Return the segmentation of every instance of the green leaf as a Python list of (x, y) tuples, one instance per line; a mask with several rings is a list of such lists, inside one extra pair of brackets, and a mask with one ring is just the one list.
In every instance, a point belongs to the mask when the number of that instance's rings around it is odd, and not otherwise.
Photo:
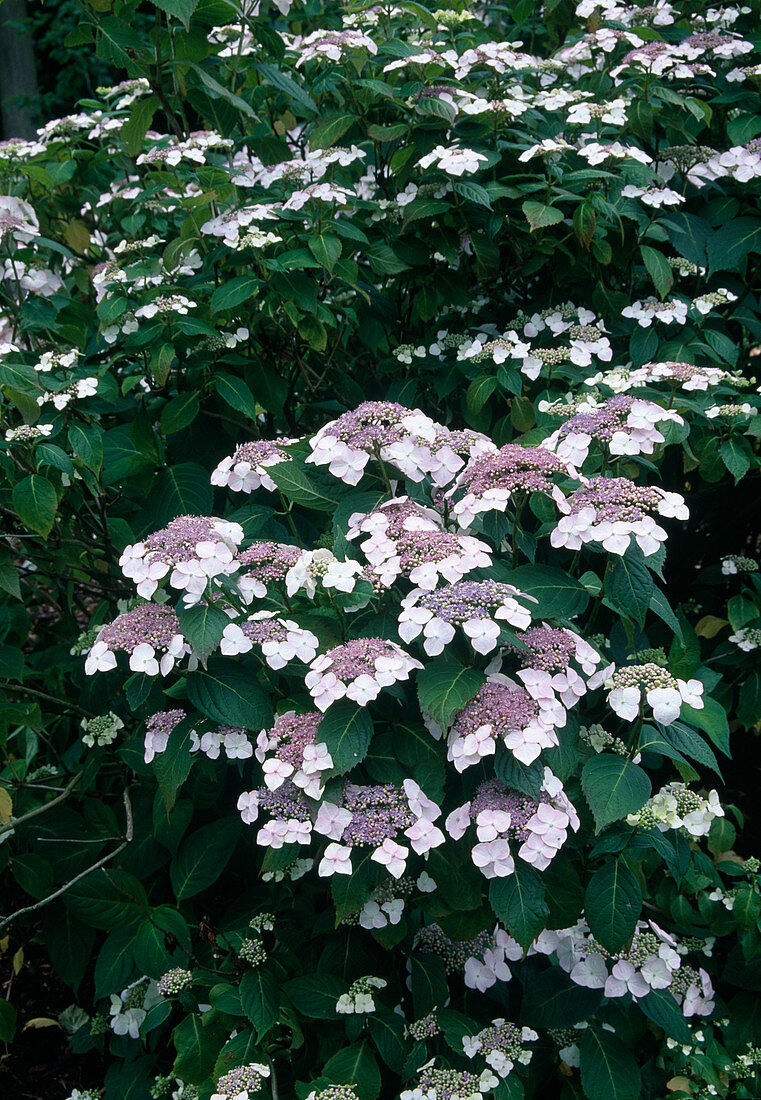
[(328, 148), (338, 141), (356, 120), (355, 116), (347, 114), (337, 114), (323, 118), (311, 131), (309, 137), (309, 145), (312, 150)]
[(340, 239), (333, 234), (319, 233), (309, 239), (307, 243), (310, 251), (319, 264), (332, 273), (335, 266), (342, 253), (342, 247)]
[(586, 890), (584, 911), (589, 926), (596, 940), (612, 954), (620, 950), (633, 934), (642, 909), (642, 895), (638, 880), (622, 859), (612, 858), (592, 876)]
[(190, 747), (191, 743), (192, 723), (191, 719), (185, 719), (172, 728), (165, 751), (156, 755), (151, 764), (157, 780), (168, 818), (175, 804), (178, 792), (190, 773), (193, 762), (193, 757)]
[(251, 275), (241, 275), (221, 283), (212, 294), (210, 302), (210, 313), (214, 314), (226, 310), (232, 310), (255, 295), (262, 282), (258, 277)]
[(668, 727), (659, 727), (662, 735), (675, 749), (689, 759), (693, 760), (702, 766), (709, 768), (721, 776), (716, 756), (710, 747), (699, 734), (681, 722), (672, 722)]
[(294, 460), (288, 460), (268, 467), (267, 472), (278, 488), (288, 500), (305, 507), (320, 511), (332, 511), (336, 503), (335, 499), (326, 496), (309, 477), (301, 464)]
[(268, 970), (256, 969), (245, 973), (240, 983), (240, 996), (243, 1010), (256, 1029), (258, 1039), (261, 1040), (278, 1022), (278, 994), (277, 983), (273, 975)]
[(589, 1027), (580, 1032), (579, 1040), (581, 1079), (585, 1095), (591, 1100), (637, 1100), (640, 1093), (640, 1071), (635, 1058), (623, 1041), (616, 1034), (594, 1027)]
[[(173, 966), (181, 965), (185, 966), (187, 962), (187, 953), (190, 949), (190, 932), (184, 919), (176, 909), (167, 905), (163, 905), (151, 911), (139, 927), (135, 936), (133, 947), (135, 962), (139, 971), (151, 978), (158, 978)], [(178, 950), (178, 945), (185, 950)]]
[(482, 185), (471, 181), (457, 180), (453, 184), (453, 191), (469, 201), (492, 210), (491, 200), (487, 191)]
[(194, 896), (214, 883), (224, 870), (232, 855), (240, 830), (239, 818), (227, 818), (214, 822), (195, 831), (184, 840), (177, 856), (170, 866), (170, 877), (176, 898), (182, 900)]
[(746, 258), (752, 252), (761, 252), (761, 219), (754, 217), (744, 216), (729, 221), (716, 230), (708, 242), (709, 276), (718, 271), (730, 271), (741, 275), (744, 270)]
[[(95, 940), (95, 930), (83, 924), (62, 903), (47, 906), (44, 910), (43, 933), (45, 948), (53, 965), (56, 975), (76, 992), (88, 969)], [(123, 988), (126, 982), (122, 986), (112, 985), (107, 993)]]
[(211, 1075), (219, 1053), (230, 1029), (220, 1024), (208, 1023), (203, 1016), (187, 1015), (172, 1033), (172, 1038), (177, 1054), (172, 1070), (173, 1075), (190, 1084), (203, 1085)]
[(510, 934), (522, 947), (527, 948), (536, 937), (546, 926), (549, 913), (549, 909), (545, 901), (545, 894), (542, 876), (532, 867), (518, 860), (515, 864), (514, 873), (506, 878), (493, 879), (489, 888), (489, 900), (498, 919), (503, 923)]
[(640, 1010), (669, 1036), (681, 1044), (688, 1045), (693, 1045), (695, 1041), (692, 1031), (678, 1003), (674, 997), (668, 990), (653, 989), (643, 998), (638, 998), (637, 1005)]
[(7, 1043), (11, 1043), (16, 1033), (17, 1019), (17, 1013), (15, 1008), (7, 999), (0, 999), (0, 1041)]
[(120, 426), (106, 431), (103, 439), (104, 455), (103, 483), (108, 486), (120, 484), (123, 480), (137, 474), (145, 473), (152, 463), (145, 453), (136, 446), (128, 427)]
[(174, 16), (182, 22), (186, 30), (189, 30), (190, 20), (198, 5), (199, 0), (153, 0), (154, 4), (167, 14)]
[[(129, 115), (121, 130), (119, 135), (124, 143), (127, 154), (133, 157), (138, 155), (142, 149), (144, 139), (159, 105), (159, 99), (154, 95), (138, 99), (132, 106)], [(197, 3), (197, 0), (186, 0), (191, 3)]]
[(249, 104), (239, 97), (231, 92), (220, 83), (198, 64), (183, 58), (182, 64), (195, 73), (199, 78), (209, 96), (214, 99), (222, 99), (241, 112), (249, 118), (256, 118), (255, 113)]
[(320, 973), (304, 976), (285, 982), (284, 991), (299, 1013), (311, 1019), (334, 1020), (338, 1017), (335, 1007), (339, 997), (347, 991), (348, 984), (333, 975)]
[(479, 414), (497, 387), (497, 377), (493, 375), (483, 375), (472, 380), (468, 387), (465, 399), (467, 409), (475, 416)]
[(604, 604), (642, 628), (654, 589), (653, 578), (643, 558), (632, 555), (628, 553), (622, 557), (617, 557), (606, 583)]
[(160, 471), (151, 500), (154, 506), (153, 518), (156, 526), (162, 526), (177, 516), (186, 514), (207, 515), (211, 512), (213, 503), (213, 491), (210, 483), (208, 470), (195, 462), (177, 463)]
[(682, 643), (684, 642), (684, 636), (681, 624), (677, 616), (673, 610), (666, 596), (661, 590), (654, 586), (650, 600), (650, 609), (661, 618), (664, 623), (671, 628), (678, 640)]
[(465, 667), (453, 660), (446, 658), (432, 661), (417, 675), (417, 688), (421, 710), (426, 713), (441, 726), (445, 727), (454, 713), (459, 710), (472, 699), (484, 683), (484, 676), (474, 669)]
[(239, 665), (234, 665), (223, 659), (210, 660), (207, 670), (190, 673), (187, 678), (188, 700), (206, 716), (220, 723), (246, 729), (257, 730), (267, 727), (272, 721), (272, 706), (269, 699), (253, 675)]
[(68, 438), (69, 444), (75, 456), (79, 458), (87, 468), (97, 475), (102, 467), (103, 459), (103, 439), (101, 430), (95, 425), (84, 425), (76, 423), (71, 426), (68, 431)]
[(609, 824), (639, 810), (650, 796), (652, 789), (650, 779), (641, 767), (615, 754), (601, 753), (584, 764), (581, 780), (582, 789), (593, 813), (598, 833)]
[(118, 869), (109, 868), (107, 872), (102, 869), (93, 872), (69, 889), (64, 896), (66, 905), (79, 920), (93, 928), (108, 931), (124, 927), (141, 918), (149, 907), (144, 888), (134, 876)]
[(252, 63), (249, 67), (259, 73), (267, 83), (284, 93), (302, 107), (311, 113), (319, 114), (319, 110), (313, 99), (303, 87), (273, 65), (257, 63)]
[(326, 744), (333, 760), (333, 773), (340, 775), (349, 771), (363, 760), (367, 754), (373, 735), (373, 723), (367, 709), (359, 707), (350, 701), (342, 700), (330, 707), (322, 719), (318, 728), (316, 739)]
[(177, 612), (182, 633), (203, 665), (210, 655), (219, 646), (225, 628), (231, 621), (224, 611), (214, 605), (199, 604), (188, 608), (182, 608)]
[(597, 216), (594, 204), (588, 200), (584, 200), (576, 207), (573, 217), (574, 232), (577, 239), (584, 249), (589, 250), (595, 233)]
[(125, 988), (132, 978), (135, 968), (133, 952), (134, 934), (134, 926), (109, 932), (99, 951), (94, 972), (96, 997), (108, 997), (111, 993)]
[(438, 957), (426, 954), (412, 956), (410, 980), (415, 1018), (420, 1018), (438, 1007), (444, 1008), (449, 1000), (449, 989), (443, 962)]
[(538, 800), (540, 796), (543, 779), (543, 763), (539, 758), (528, 765), (520, 761), (508, 750), (504, 750), (500, 746), (495, 761), (495, 772), (498, 778), (507, 786), (528, 795), (531, 799)]
[[(426, 198), (418, 198), (407, 204), (403, 209), (404, 221), (405, 225), (422, 218), (432, 218), (450, 209), (450, 203), (439, 200)], [(392, 260), (393, 254), (389, 248), (389, 261), (394, 269), (382, 271), (374, 267), (379, 274), (392, 274), (406, 269), (406, 265), (400, 266), (401, 261)], [(374, 246), (377, 255), (379, 255), (378, 249), (384, 246)]]
[(553, 566), (523, 565), (512, 571), (507, 579), (522, 591), (538, 600), (537, 604), (527, 603), (535, 617), (561, 618), (572, 618), (584, 612), (589, 602), (589, 594), (581, 584), (561, 569)]
[(537, 229), (556, 224), (562, 221), (564, 217), (563, 212), (559, 209), (552, 206), (529, 200), (522, 202), (522, 209), (530, 226), (532, 232)]
[(193, 422), (198, 414), (200, 406), (197, 392), (188, 392), (169, 401), (161, 411), (160, 422), (162, 432), (166, 435), (172, 434), (186, 427)]
[(13, 505), (23, 525), (46, 538), (52, 529), (58, 505), (56, 492), (52, 483), (46, 478), (36, 473), (19, 480), (13, 487), (12, 494)]
[(408, 1046), (405, 1037), (405, 1025), (403, 1019), (396, 1013), (376, 1005), (376, 1010), (368, 1016), (368, 1029), (376, 1049), (387, 1066), (399, 1075), (403, 1072)]
[(645, 266), (653, 281), (654, 286), (662, 299), (667, 295), (673, 285), (674, 280), (673, 271), (662, 253), (646, 245), (641, 245), (640, 250)]
[(308, 345), (318, 351), (324, 351), (327, 346), (327, 331), (324, 325), (315, 317), (308, 313), (300, 319), (297, 326), (299, 335)]
[(746, 440), (731, 438), (722, 443), (720, 447), (720, 454), (723, 462), (729, 472), (733, 476), (736, 483), (743, 478), (750, 468), (753, 455)]
[(696, 709), (686, 704), (682, 704), (681, 713), (682, 719), (706, 733), (710, 739), (726, 756), (730, 756), (729, 729), (727, 714), (725, 710), (718, 701), (704, 695), (703, 701), (705, 705), (700, 709)]
[(339, 1051), (330, 1058), (323, 1068), (322, 1074), (336, 1084), (352, 1085), (361, 1100), (373, 1100), (381, 1091), (381, 1078), (376, 1061), (371, 1052), (369, 1043), (364, 1042)]
[(527, 987), (521, 1011), (521, 1022), (529, 1026), (550, 1028), (567, 1027), (587, 1019), (596, 1011), (602, 999), (602, 991), (581, 987), (572, 982), (568, 976), (556, 967), (533, 976)]

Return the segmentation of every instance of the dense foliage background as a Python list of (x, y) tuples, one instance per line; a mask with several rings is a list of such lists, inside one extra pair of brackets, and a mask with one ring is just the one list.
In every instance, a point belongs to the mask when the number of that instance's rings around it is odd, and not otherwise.
[[(3, 1074), (16, 1091), (39, 1072), (49, 1097), (250, 1097), (570, 1098), (757, 1097), (761, 973), (757, 736), (761, 723), (757, 353), (760, 343), (761, 44), (755, 8), (672, 4), (357, 4), (172, 0), (90, 5), (64, 28), (88, 96), (29, 140), (1, 144), (0, 545), (0, 821)], [(344, 670), (343, 689), (322, 682), (328, 659)]]

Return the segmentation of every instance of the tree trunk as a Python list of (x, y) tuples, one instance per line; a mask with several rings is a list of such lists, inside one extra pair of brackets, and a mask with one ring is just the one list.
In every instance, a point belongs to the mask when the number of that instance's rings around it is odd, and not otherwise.
[(32, 37), (27, 25), (26, 0), (1, 0), (0, 5), (0, 115), (3, 139), (14, 138), (33, 138), (35, 134), (37, 83)]

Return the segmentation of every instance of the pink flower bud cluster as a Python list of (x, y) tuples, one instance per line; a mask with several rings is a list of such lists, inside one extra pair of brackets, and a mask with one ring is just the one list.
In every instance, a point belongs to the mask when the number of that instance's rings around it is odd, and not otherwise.
[(497, 646), (500, 634), (500, 623), (504, 622), (518, 629), (526, 629), (530, 624), (531, 614), (517, 598), (534, 600), (512, 585), (491, 580), (481, 581), (460, 581), (430, 592), (418, 587), (402, 601), (402, 611), (399, 617), (399, 636), (406, 642), (411, 642), (422, 633), (424, 651), (431, 656), (437, 656), (455, 638), (456, 626), (461, 627), (476, 652), (483, 654), (491, 652)]
[(543, 442), (542, 446), (553, 452), (574, 467), (582, 466), (588, 457), (593, 440), (603, 445), (604, 449), (612, 455), (653, 454), (654, 446), (666, 441), (656, 425), (666, 421), (683, 424), (682, 418), (673, 410), (667, 410), (649, 401), (619, 395), (598, 406), (591, 402), (585, 403), (577, 414), (565, 422)]
[(313, 660), (305, 680), (306, 686), (320, 711), (324, 712), (334, 702), (345, 697), (362, 706), (375, 699), (383, 688), (408, 678), (411, 671), (424, 667), (395, 643), (381, 638), (358, 638), (337, 646)]
[(498, 451), (474, 459), (458, 477), (446, 496), (454, 501), (452, 511), (461, 527), (470, 526), (478, 515), (493, 510), (504, 512), (515, 494), (529, 494), (537, 491), (550, 496), (556, 486), (555, 479), (559, 476), (568, 476), (572, 474), (566, 462), (543, 447), (525, 447), (518, 444), (507, 444)]
[(198, 602), (211, 578), (232, 573), (239, 567), (234, 553), (243, 538), (243, 530), (239, 524), (212, 517), (185, 515), (172, 520), (167, 527), (152, 534), (143, 541), (126, 547), (119, 561), (123, 574), (136, 583), (138, 594), (147, 599), (151, 598), (164, 578), (169, 574), (169, 586), (187, 593), (185, 603)]
[(639, 717), (641, 705), (645, 702), (651, 707), (654, 719), (664, 725), (669, 725), (678, 718), (683, 703), (697, 709), (703, 709), (703, 684), (697, 679), (685, 681), (673, 676), (667, 670), (651, 662), (620, 667), (611, 674), (605, 684), (609, 688), (608, 705), (622, 718), (630, 722)]
[(248, 603), (255, 598), (265, 598), (268, 594), (268, 585), (283, 586), (287, 572), (294, 565), (300, 554), (299, 547), (277, 542), (264, 540), (254, 542), (237, 555), (238, 566), (245, 571), (237, 578), (239, 587)]
[(319, 647), (319, 641), (312, 632), (301, 627), (294, 621), (277, 617), (274, 612), (260, 611), (253, 614), (242, 623), (230, 623), (225, 627), (220, 645), (221, 653), (226, 656), (233, 656), (247, 653), (255, 647), (259, 648), (266, 663), (275, 670), (281, 669), (294, 660), (308, 663), (314, 659)]
[(177, 725), (186, 718), (186, 713), (182, 708), (166, 711), (158, 712), (147, 719), (144, 743), (144, 757), (145, 763), (151, 763), (155, 756), (162, 753), (166, 750), (170, 735)]
[(640, 327), (646, 328), (651, 326), (654, 320), (669, 325), (676, 323), (682, 325), (686, 322), (690, 303), (677, 299), (662, 301), (654, 297), (643, 300), (638, 300), (622, 309), (622, 316), (636, 320)]
[(148, 603), (126, 612), (100, 630), (94, 643), (88, 653), (85, 665), (86, 674), (91, 675), (97, 672), (108, 671), (117, 667), (116, 652), (125, 650), (129, 655), (129, 667), (134, 672), (142, 672), (149, 676), (164, 675), (171, 671), (176, 661), (192, 651), (181, 632), (179, 620), (173, 609), (168, 606)]
[(422, 927), (415, 940), (414, 947), (418, 952), (433, 954), (442, 960), (447, 974), (463, 973), (465, 985), (469, 988), (484, 992), (498, 982), (508, 982), (512, 975), (507, 962), (522, 959), (524, 952), (520, 945), (497, 925), (493, 932), (483, 931), (471, 940), (463, 941), (452, 941), (436, 923)]
[(705, 392), (711, 387), (724, 383), (735, 385), (739, 382), (736, 376), (719, 367), (701, 366), (679, 362), (651, 362), (637, 368), (616, 367), (606, 372), (597, 374), (586, 379), (585, 384), (589, 386), (602, 384), (616, 393), (623, 393), (629, 390), (654, 385), (663, 382), (669, 382), (674, 389), (680, 389), (686, 392)]
[(391, 402), (365, 402), (355, 410), (346, 413), (326, 425), (310, 440), (311, 452), (306, 461), (318, 465), (327, 465), (330, 473), (349, 484), (356, 485), (360, 480), (371, 457), (395, 467), (405, 476), (418, 483), (429, 476), (435, 485), (445, 486), (465, 463), (461, 453), (464, 449), (468, 457), (495, 446), (486, 437), (474, 432), (451, 432), (418, 410), (410, 410), (399, 404)]
[(378, 47), (371, 37), (358, 30), (349, 29), (338, 32), (316, 31), (303, 38), (294, 39), (291, 48), (298, 54), (297, 67), (311, 60), (326, 60), (330, 62), (339, 62), (345, 54), (357, 51), (377, 54)]
[(358, 578), (363, 574), (363, 568), (360, 563), (351, 559), (338, 560), (329, 549), (318, 549), (313, 551), (301, 550), (285, 577), (287, 595), (292, 596), (302, 589), (311, 600), (315, 597), (318, 588), (347, 593), (353, 592)]
[(587, 543), (599, 543), (612, 554), (622, 555), (628, 550), (632, 534), (644, 555), (648, 556), (657, 553), (667, 536), (665, 530), (656, 523), (652, 514), (685, 520), (689, 514), (683, 499), (679, 494), (666, 491), (654, 486), (639, 486), (625, 477), (594, 477), (567, 498), (556, 489), (555, 500), (563, 515), (550, 537), (552, 546), (577, 550)]
[(469, 1072), (436, 1065), (433, 1059), (418, 1070), (417, 1084), (414, 1088), (405, 1090), (400, 1093), (400, 1100), (481, 1100), (486, 1094), (490, 1094), (499, 1083), (498, 1079), (487, 1069), (478, 1076)]
[(275, 492), (277, 487), (267, 471), (269, 467), (291, 460), (291, 456), (283, 448), (298, 441), (286, 438), (275, 441), (264, 440), (247, 442), (237, 447), (233, 455), (222, 460), (211, 475), (211, 484), (217, 486), (228, 486), (231, 490), (249, 494), (261, 487), (271, 492)]
[(445, 822), (446, 832), (455, 840), (460, 840), (474, 824), (477, 841), (471, 852), (473, 862), (488, 879), (506, 877), (514, 873), (514, 860), (510, 843), (519, 844), (518, 856), (539, 870), (545, 870), (567, 839), (569, 829), (578, 830), (580, 821), (572, 804), (564, 793), (562, 782), (545, 766), (539, 802), (525, 794), (508, 788), (498, 779), (488, 780), (480, 785), (472, 800), (450, 813)]
[[(518, 635), (516, 642), (508, 645), (524, 668), (516, 674), (534, 699), (544, 708), (553, 710), (558, 699), (566, 709), (573, 707), (587, 692), (600, 686), (611, 668), (599, 669), (602, 659), (599, 653), (581, 637), (569, 629), (552, 627), (545, 623)], [(563, 726), (563, 721), (553, 721), (554, 725)]]
[(499, 1077), (504, 1078), (508, 1076), (516, 1063), (528, 1065), (532, 1059), (533, 1051), (527, 1044), (535, 1042), (539, 1037), (537, 1032), (527, 1027), (522, 1028), (501, 1018), (492, 1021), (491, 1025), (472, 1036), (464, 1036), (462, 1042), (465, 1055), (470, 1059), (480, 1056)]
[(529, 950), (530, 954), (554, 955), (558, 964), (576, 984), (587, 988), (603, 990), (606, 997), (615, 999), (629, 994), (635, 1002), (655, 990), (669, 990), (679, 1003), (685, 1016), (710, 1015), (714, 1008), (712, 983), (705, 970), (682, 965), (682, 957), (689, 952), (676, 938), (658, 927), (654, 922), (639, 921), (630, 946), (616, 953), (610, 953), (594, 940), (583, 917), (576, 925), (565, 929), (543, 931)]
[[(295, 786), (295, 772), (273, 789), (269, 786), (240, 794), (238, 808), (245, 824), (257, 822), (260, 809), (271, 815), (257, 834), (257, 844), (275, 848), (288, 844), (308, 844), (314, 833), (328, 840), (318, 867), (320, 877), (352, 874), (352, 854), (356, 846), (370, 846), (373, 850), (370, 858), (385, 868), (389, 875), (398, 880), (404, 874), (411, 849), (420, 856), (445, 842), (445, 835), (434, 823), (441, 813), (440, 808), (426, 796), (414, 780), (407, 778), (399, 788), (391, 784), (364, 786), (346, 782), (339, 803), (322, 800), (315, 814), (305, 795), (307, 791)], [(266, 774), (265, 779), (276, 774), (274, 769)]]
[(525, 689), (500, 676), (491, 676), (476, 695), (458, 714), (448, 735), (447, 756), (458, 772), (462, 772), (488, 756), (495, 754), (498, 738), (517, 759), (528, 765), (539, 756), (542, 750), (559, 744), (552, 717), (560, 719), (557, 724), (563, 726), (566, 716), (562, 707), (553, 715), (548, 715)]
[(277, 790), (287, 779), (311, 798), (319, 799), (323, 794), (322, 773), (333, 768), (333, 761), (326, 745), (318, 741), (318, 734), (322, 715), (315, 711), (297, 715), (295, 711), (288, 711), (278, 716), (272, 728), (260, 731), (257, 738), (255, 754), (263, 769), (265, 786), (271, 790)]
[(385, 540), (397, 540), (407, 533), (419, 531), (436, 531), (442, 529), (442, 518), (438, 512), (403, 495), (381, 502), (371, 511), (366, 513), (358, 512), (350, 515), (346, 536), (347, 540), (353, 540), (363, 533), (370, 537), (359, 545), (369, 560), (377, 544), (382, 546)]
[(348, 538), (356, 537), (360, 532), (370, 534), (360, 546), (383, 587), (391, 586), (400, 576), (408, 578), (412, 583), (425, 590), (433, 590), (441, 578), (451, 583), (457, 581), (476, 568), (488, 568), (492, 563), (490, 546), (470, 536), (461, 536), (442, 531), (438, 514), (404, 498), (396, 508), (393, 501), (387, 502), (370, 513), (352, 515)]
[(258, 820), (260, 809), (271, 815), (258, 832), (256, 841), (259, 846), (279, 849), (288, 844), (309, 845), (312, 835), (312, 808), (303, 791), (287, 780), (274, 790), (266, 786), (261, 788), (242, 792), (237, 801), (237, 807), (245, 824), (253, 824)]
[[(375, 786), (361, 786), (345, 783), (341, 805), (325, 801), (320, 806), (314, 825), (315, 831), (330, 840), (317, 871), (321, 877), (352, 873), (351, 858), (355, 845), (371, 845), (374, 849), (370, 858), (385, 868), (393, 878), (398, 879), (404, 874), (411, 849), (420, 856), (445, 842), (445, 834), (433, 823), (442, 815), (439, 806), (428, 798), (414, 780), (406, 778), (400, 788), (390, 784)], [(405, 838), (409, 845), (398, 842)]]

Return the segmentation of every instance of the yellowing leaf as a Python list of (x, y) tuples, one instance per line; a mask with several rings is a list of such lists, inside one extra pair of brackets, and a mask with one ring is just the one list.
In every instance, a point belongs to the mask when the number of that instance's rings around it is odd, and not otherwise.
[(78, 219), (74, 219), (67, 224), (64, 234), (65, 241), (73, 251), (82, 254), (86, 251), (90, 243), (90, 235), (89, 231), (84, 223)]
[(12, 964), (14, 975), (17, 975), (20, 971), (23, 965), (24, 959), (24, 952), (23, 948), (19, 948), (13, 956)]
[(24, 1026), (23, 1030), (32, 1029), (38, 1029), (50, 1027), (61, 1027), (57, 1020), (43, 1017), (37, 1017), (29, 1020)]
[(728, 621), (711, 615), (701, 617), (695, 628), (697, 635), (710, 639), (716, 636), (724, 627), (729, 625)]
[(12, 815), (13, 807), (12, 799), (10, 793), (5, 788), (0, 788), (0, 825), (4, 825), (9, 824)]

